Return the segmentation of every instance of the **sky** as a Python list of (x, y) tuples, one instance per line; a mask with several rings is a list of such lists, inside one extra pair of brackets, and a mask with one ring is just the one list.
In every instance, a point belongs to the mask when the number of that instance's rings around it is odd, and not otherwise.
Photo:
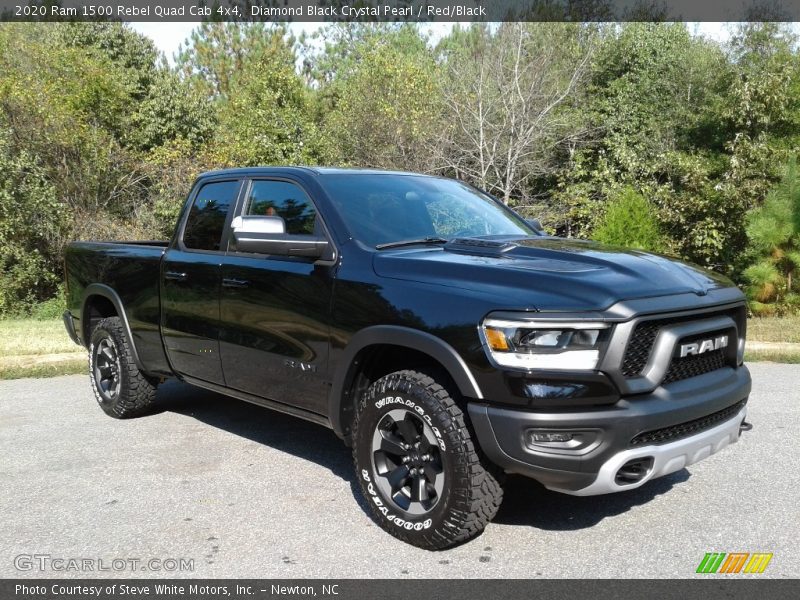
[[(130, 25), (137, 31), (151, 38), (156, 45), (166, 56), (172, 64), (174, 56), (181, 42), (188, 38), (194, 28), (198, 26), (198, 22), (178, 22), (174, 23), (152, 22), (134, 22)], [(726, 40), (729, 36), (729, 29), (726, 23), (691, 23), (689, 29), (699, 34), (720, 41)], [(297, 37), (304, 32), (309, 35), (326, 24), (322, 23), (304, 22), (306, 23), (293, 23), (288, 26)], [(447, 34), (455, 23), (436, 23), (423, 26), (430, 31), (434, 42)]]

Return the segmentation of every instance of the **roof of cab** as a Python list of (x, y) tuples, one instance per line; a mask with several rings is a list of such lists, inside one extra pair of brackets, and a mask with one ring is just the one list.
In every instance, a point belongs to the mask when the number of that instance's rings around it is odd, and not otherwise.
[(209, 171), (201, 174), (199, 178), (230, 175), (241, 176), (275, 175), (282, 173), (287, 174), (292, 173), (318, 176), (333, 175), (411, 175), (428, 177), (432, 176), (412, 172), (359, 168), (347, 168), (312, 166), (261, 166), (257, 167), (233, 168)]

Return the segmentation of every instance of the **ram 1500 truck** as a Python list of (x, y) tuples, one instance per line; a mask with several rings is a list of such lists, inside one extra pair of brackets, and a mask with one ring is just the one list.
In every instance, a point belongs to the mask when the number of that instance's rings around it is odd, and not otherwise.
[(169, 377), (306, 419), (333, 429), (352, 448), (356, 476), (378, 524), (397, 538), (426, 549), (441, 549), (478, 535), (499, 509), (504, 473), (522, 473), (563, 494), (590, 495), (629, 490), (700, 460), (739, 440), (752, 381), (743, 361), (747, 312), (741, 292), (724, 277), (663, 256), (546, 235), (536, 221), (527, 221), (489, 195), (457, 180), (408, 173), (322, 168), (283, 167), (226, 170), (204, 174), (193, 185), (170, 241), (146, 243), (76, 242), (66, 252), (67, 330), (74, 341), (88, 348), (91, 386), (99, 406), (114, 418), (145, 414), (159, 382)]

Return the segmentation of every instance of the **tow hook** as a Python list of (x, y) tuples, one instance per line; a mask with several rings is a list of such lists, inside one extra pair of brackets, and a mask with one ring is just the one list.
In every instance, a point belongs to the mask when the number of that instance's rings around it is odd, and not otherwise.
[(740, 437), (742, 433), (747, 431), (751, 431), (753, 427), (753, 425), (746, 421), (744, 419), (740, 425), (739, 433)]

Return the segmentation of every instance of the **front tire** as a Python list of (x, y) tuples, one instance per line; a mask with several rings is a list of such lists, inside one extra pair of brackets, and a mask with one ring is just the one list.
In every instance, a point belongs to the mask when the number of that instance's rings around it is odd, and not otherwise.
[(370, 386), (359, 404), (353, 428), (353, 456), (361, 488), (379, 525), (398, 539), (425, 549), (439, 550), (461, 543), (479, 535), (495, 515), (502, 500), (502, 488), (474, 441), (463, 412), (445, 387), (430, 376), (411, 369), (385, 375)]
[(147, 376), (140, 371), (134, 361), (130, 343), (121, 319), (117, 317), (110, 317), (100, 321), (92, 332), (89, 349), (89, 374), (92, 390), (99, 405), (109, 416), (120, 419), (138, 416), (147, 410), (154, 400), (157, 385), (157, 381)]

